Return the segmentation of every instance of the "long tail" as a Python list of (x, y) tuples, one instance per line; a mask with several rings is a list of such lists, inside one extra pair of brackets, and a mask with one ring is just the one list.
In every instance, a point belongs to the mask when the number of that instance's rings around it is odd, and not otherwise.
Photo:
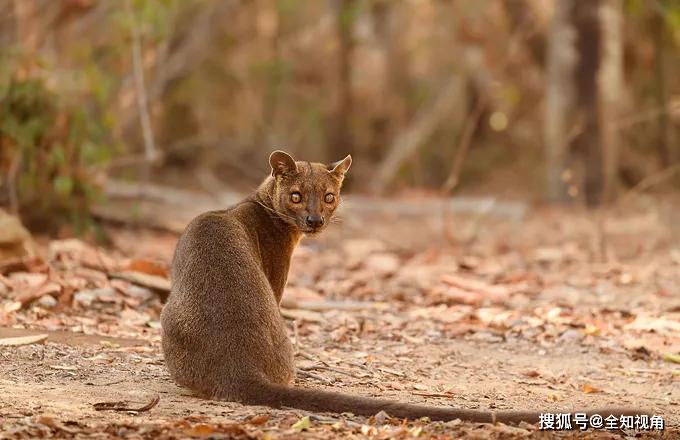
[[(262, 383), (248, 387), (242, 399), (243, 403), (255, 405), (261, 405), (273, 407), (289, 407), (316, 412), (327, 412), (338, 413), (349, 412), (356, 415), (371, 416), (383, 411), (393, 417), (400, 418), (417, 419), (423, 417), (428, 417), (432, 420), (445, 421), (459, 419), (472, 422), (518, 424), (522, 422), (533, 424), (539, 424), (541, 412), (523, 411), (493, 411), (462, 409), (403, 403), (385, 399), (361, 397), (342, 393), (292, 387), (282, 385)], [(649, 414), (648, 412), (627, 408), (603, 408), (584, 411), (572, 411), (586, 413), (588, 418), (594, 414), (598, 414), (605, 418), (612, 414), (616, 417), (623, 415)]]

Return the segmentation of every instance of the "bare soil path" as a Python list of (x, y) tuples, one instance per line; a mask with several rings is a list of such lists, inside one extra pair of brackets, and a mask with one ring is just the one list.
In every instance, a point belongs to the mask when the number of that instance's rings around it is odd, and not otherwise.
[[(176, 237), (170, 233), (114, 229), (112, 249), (98, 249), (80, 242), (49, 241), (43, 266), (33, 264), (1, 274), (0, 339), (40, 333), (49, 335), (44, 343), (0, 347), (0, 438), (431, 438), (680, 438), (680, 366), (673, 362), (680, 351), (680, 250), (675, 223), (666, 221), (662, 209), (632, 209), (601, 214), (534, 208), (516, 218), (455, 214), (446, 217), (454, 232), (442, 233), (441, 218), (430, 221), (414, 214), (393, 218), (373, 209), (344, 220), (320, 240), (303, 242), (295, 257), (284, 303), (292, 338), (298, 348), (299, 385), (416, 402), (472, 408), (521, 409), (561, 412), (583, 407), (640, 406), (664, 417), (666, 428), (663, 432), (614, 430), (549, 432), (528, 425), (517, 427), (456, 422), (398, 421), (383, 415), (367, 418), (350, 415), (310, 414), (294, 409), (274, 409), (203, 400), (174, 385), (166, 371), (160, 350), (158, 318), (162, 305), (156, 292), (110, 275), (124, 271), (163, 279)], [(147, 411), (97, 411), (95, 403), (124, 402), (128, 408), (141, 408), (158, 396), (159, 402)], [(22, 305), (19, 296), (42, 288), (57, 304), (36, 295), (36, 300)], [(60, 289), (47, 289), (48, 283), (56, 283)]]

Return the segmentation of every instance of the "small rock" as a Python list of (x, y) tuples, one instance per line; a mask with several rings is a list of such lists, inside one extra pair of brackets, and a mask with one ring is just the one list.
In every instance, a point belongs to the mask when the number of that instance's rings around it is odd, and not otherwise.
[(285, 288), (283, 294), (282, 303), (286, 303), (287, 307), (296, 308), (299, 303), (311, 301), (320, 301), (324, 298), (317, 292), (311, 289), (304, 287), (299, 287), (291, 286)]
[(15, 272), (9, 275), (9, 279), (15, 284), (15, 290), (18, 284), (20, 286), (23, 288), (36, 288), (43, 284), (47, 282), (48, 276), (44, 273), (16, 272)]
[(143, 301), (147, 301), (155, 297), (156, 295), (154, 292), (147, 288), (131, 284), (127, 289), (125, 293), (129, 296)]
[(559, 261), (563, 259), (564, 255), (562, 249), (554, 247), (543, 247), (535, 249), (534, 254), (534, 259), (539, 262), (545, 263), (549, 263)]
[(383, 425), (390, 421), (388, 420), (391, 418), (389, 414), (384, 411), (381, 410), (381, 411), (377, 413), (374, 417), (376, 426), (377, 425)]
[(135, 326), (146, 325), (150, 320), (149, 315), (145, 313), (130, 309), (126, 309), (121, 312), (120, 318), (120, 322), (128, 325)]
[(110, 301), (112, 297), (116, 296), (114, 289), (106, 287), (107, 288), (101, 288), (85, 290), (80, 291), (74, 294), (74, 301), (79, 304), (87, 307), (91, 306), (94, 301)]
[(379, 276), (387, 276), (396, 272), (401, 264), (399, 258), (395, 255), (387, 253), (380, 253), (368, 256), (364, 261), (366, 268)]
[(582, 339), (584, 335), (579, 331), (575, 329), (569, 329), (562, 333), (557, 339), (558, 341), (563, 342), (573, 342), (578, 341)]
[(52, 308), (56, 306), (57, 304), (57, 300), (53, 297), (50, 295), (44, 295), (38, 299), (36, 303), (40, 306), (44, 308)]

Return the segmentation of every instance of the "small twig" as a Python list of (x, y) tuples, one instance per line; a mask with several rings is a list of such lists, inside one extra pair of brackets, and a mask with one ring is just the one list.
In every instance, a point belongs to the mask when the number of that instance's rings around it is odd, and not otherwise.
[(334, 382), (320, 375), (298, 368), (297, 373), (301, 376), (302, 376), (315, 379), (327, 384), (330, 385)]
[(125, 382), (125, 379), (121, 379), (121, 380), (112, 381), (99, 384), (91, 382), (86, 382), (85, 385), (96, 386), (108, 386), (117, 384)]
[(284, 318), (292, 320), (299, 320), (311, 322), (319, 324), (325, 323), (325, 321), (320, 313), (304, 310), (297, 310), (282, 308), (280, 308), (280, 313)]
[(299, 350), (295, 353), (307, 359), (315, 362), (319, 362), (319, 359), (314, 356), (313, 355), (308, 353), (301, 350)]
[(108, 410), (115, 411), (120, 411), (143, 412), (148, 411), (155, 407), (160, 401), (160, 396), (156, 395), (149, 403), (139, 408), (135, 408), (129, 407), (127, 402), (123, 401), (113, 402), (101, 402), (93, 404), (94, 409), (98, 411)]
[(665, 115), (673, 116), (680, 112), (680, 104), (670, 103), (668, 105), (661, 107), (652, 109), (632, 115), (623, 117), (618, 120), (615, 127), (620, 130), (625, 129), (637, 124), (650, 121)]
[[(485, 108), (490, 101), (491, 96), (486, 92), (480, 89), (480, 95), (473, 110), (468, 116), (465, 122), (460, 138), (453, 166), (447, 179), (442, 188), (443, 192), (448, 195), (457, 187), (464, 162), (470, 147), (473, 135)], [(537, 30), (528, 26), (524, 23), (518, 26), (510, 37), (508, 45), (509, 49), (499, 68), (501, 71), (505, 70), (510, 63), (520, 46), (520, 43)], [(530, 21), (526, 19), (523, 21)]]
[(428, 392), (424, 392), (414, 391), (410, 394), (427, 397), (437, 397), (450, 398), (454, 397), (453, 393), (448, 393)]
[[(464, 122), (453, 165), (451, 169), (448, 177), (441, 188), (442, 197), (444, 201), (442, 213), (442, 224), (444, 236), (450, 242), (454, 241), (451, 232), (448, 227), (450, 219), (446, 200), (458, 186), (462, 172), (464, 163), (467, 157), (475, 130), (485, 109), (489, 103), (491, 98), (488, 92), (480, 89), (480, 95), (473, 109)], [(535, 25), (533, 29), (521, 23), (513, 32), (510, 38), (509, 49), (499, 68), (501, 71), (505, 70), (510, 63), (523, 40), (530, 36), (532, 32), (536, 32)], [(522, 21), (529, 21), (526, 18)]]
[(341, 361), (349, 365), (352, 365), (360, 368), (366, 371), (369, 371), (367, 366), (359, 362), (346, 360)]
[(377, 367), (379, 368), (375, 368), (379, 371), (399, 377), (407, 377), (405, 376), (407, 375), (402, 372), (394, 370), (387, 368), (381, 367)]
[(97, 259), (98, 262), (105, 271), (107, 273), (109, 273), (113, 271), (111, 267), (109, 267), (107, 263), (105, 261), (102, 255), (101, 249), (99, 247), (95, 248), (95, 250), (96, 255)]
[(462, 131), (453, 166), (447, 179), (442, 188), (445, 194), (450, 194), (457, 186), (459, 182), (462, 168), (471, 144), (472, 136), (478, 124), (482, 114), (489, 100), (488, 93), (482, 93), (477, 101), (475, 107), (466, 120)]
[[(345, 371), (337, 368), (331, 365), (326, 361), (308, 353), (301, 350), (295, 353), (309, 360), (315, 362), (322, 364), (323, 365), (312, 366), (307, 368), (315, 369), (315, 368), (328, 370), (347, 375), (359, 379), (372, 376), (369, 374), (358, 375), (355, 373)], [(340, 360), (341, 362), (358, 367), (368, 372), (368, 368), (364, 365), (357, 362), (345, 360)]]
[(342, 370), (329, 364), (328, 362), (320, 358), (315, 357), (312, 355), (303, 351), (298, 351), (297, 354), (311, 361), (315, 362), (320, 365), (313, 365), (305, 369), (315, 369), (333, 371), (341, 374), (345, 374), (356, 379), (361, 379), (362, 377), (366, 377), (365, 375), (361, 376), (358, 375), (349, 371)]
[(677, 163), (660, 171), (647, 176), (621, 196), (613, 205), (623, 204), (624, 201), (627, 201), (634, 196), (672, 177), (680, 171), (680, 163)]
[(321, 370), (325, 370), (334, 372), (358, 379), (365, 377), (367, 375), (358, 375), (351, 372), (345, 371), (327, 364), (321, 360), (321, 364), (314, 365), (307, 367), (300, 367), (300, 369), (306, 371), (318, 369)]

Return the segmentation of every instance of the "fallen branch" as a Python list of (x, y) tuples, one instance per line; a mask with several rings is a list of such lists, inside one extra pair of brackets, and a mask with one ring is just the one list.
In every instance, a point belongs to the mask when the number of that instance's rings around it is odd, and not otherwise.
[(36, 335), (24, 336), (18, 337), (0, 338), (0, 346), (20, 346), (33, 344), (45, 341), (48, 338), (48, 334), (40, 334)]
[(95, 205), (91, 213), (92, 216), (100, 221), (115, 224), (138, 227), (142, 227), (175, 234), (179, 234), (183, 231), (190, 219), (186, 220), (180, 219), (167, 218), (158, 214), (157, 206), (143, 208), (139, 213), (133, 211), (128, 206), (131, 204), (123, 204), (115, 203), (111, 200), (106, 204)]
[(93, 404), (94, 409), (98, 411), (109, 410), (113, 411), (140, 412), (145, 412), (150, 410), (158, 404), (160, 400), (160, 396), (156, 395), (149, 403), (141, 407), (137, 408), (129, 407), (127, 402), (123, 401), (113, 402), (101, 402)]

